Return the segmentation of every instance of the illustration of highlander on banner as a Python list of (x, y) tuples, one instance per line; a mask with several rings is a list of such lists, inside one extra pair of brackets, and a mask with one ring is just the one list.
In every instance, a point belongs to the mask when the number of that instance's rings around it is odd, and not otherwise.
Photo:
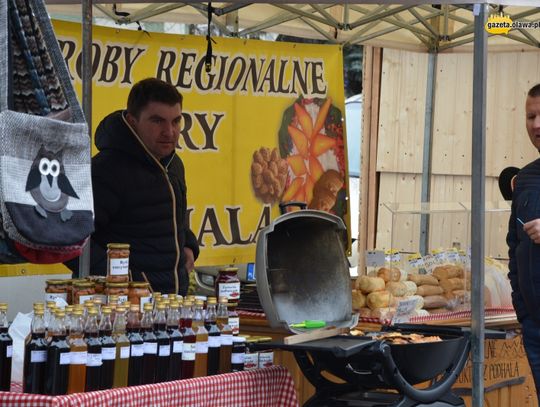
[[(349, 224), (346, 157), (343, 116), (344, 96), (342, 52), (338, 45), (317, 45), (220, 38), (215, 39), (212, 69), (208, 74), (205, 69), (206, 41), (204, 37), (152, 33), (150, 37), (141, 32), (95, 26), (93, 36), (93, 125), (97, 124), (111, 111), (125, 108), (124, 104), (131, 86), (139, 80), (148, 77), (157, 77), (175, 85), (184, 97), (180, 140), (177, 148), (186, 168), (190, 226), (199, 240), (202, 252), (196, 264), (201, 266), (253, 262), (255, 255), (255, 245), (259, 231), (279, 215), (278, 203), (292, 201), (305, 202), (309, 208), (332, 212)], [(55, 22), (55, 30), (73, 81), (79, 92), (81, 87), (81, 53), (80, 24)]]

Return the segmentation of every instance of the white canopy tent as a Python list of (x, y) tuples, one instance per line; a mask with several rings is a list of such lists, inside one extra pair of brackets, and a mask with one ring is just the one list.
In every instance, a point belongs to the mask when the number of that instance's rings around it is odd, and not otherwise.
[[(471, 50), (472, 42), (474, 55), (472, 146), (471, 249), (472, 293), (472, 406), (483, 406), (484, 381), (483, 370), (484, 346), (484, 259), (485, 189), (486, 91), (488, 36), (484, 26), (490, 13), (500, 11), (510, 15), (513, 21), (533, 21), (540, 16), (540, 0), (500, 0), (495, 7), (485, 0), (440, 1), (427, 1), (393, 0), (336, 2), (323, 4), (289, 3), (279, 0), (271, 3), (249, 2), (212, 3), (214, 17), (212, 21), (229, 35), (241, 37), (253, 32), (264, 30), (326, 40), (336, 43), (357, 43), (428, 51), (432, 53), (456, 50)], [(190, 23), (206, 23), (209, 3), (187, 2), (148, 3), (143, 1), (83, 0), (46, 0), (49, 11), (65, 14), (81, 15), (81, 2), (83, 19), (83, 103), (87, 117), (91, 117), (91, 57), (90, 52), (92, 12), (112, 18), (119, 23), (148, 20)], [(508, 35), (489, 38), (490, 47), (500, 49), (515, 48), (533, 50), (540, 47), (540, 30), (514, 30)], [(113, 2), (118, 5), (117, 9), (130, 15), (117, 16), (112, 9)], [(429, 137), (432, 130), (426, 119), (426, 133)], [(433, 83), (427, 86), (433, 92)]]

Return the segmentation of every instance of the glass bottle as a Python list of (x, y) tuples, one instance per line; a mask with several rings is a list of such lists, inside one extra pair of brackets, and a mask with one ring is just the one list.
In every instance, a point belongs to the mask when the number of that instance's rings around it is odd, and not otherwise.
[(12, 366), (13, 341), (8, 332), (9, 326), (7, 315), (8, 305), (7, 303), (0, 303), (0, 391), (10, 391), (11, 374)]
[(130, 344), (130, 358), (128, 374), (128, 386), (134, 386), (142, 384), (142, 366), (144, 351), (144, 342), (140, 333), (140, 317), (139, 306), (136, 304), (132, 304), (127, 318), (127, 334)]
[(154, 327), (153, 328), (152, 304), (148, 303), (144, 305), (144, 313), (141, 322), (141, 327), (144, 350), (142, 366), (142, 384), (150, 384), (155, 383), (155, 375), (157, 358), (158, 348), (157, 339), (153, 331)]
[(246, 344), (245, 345), (246, 339), (243, 337), (238, 336), (233, 338), (232, 350), (231, 355), (231, 371), (234, 372), (243, 371), (244, 369), (245, 356)]
[(34, 316), (32, 320), (30, 338), (26, 344), (24, 355), (23, 380), (23, 393), (44, 394), (44, 387), (47, 356), (47, 343), (45, 338), (44, 307), (40, 307), (34, 304)]
[(83, 321), (83, 309), (75, 309), (72, 316), (70, 334), (68, 338), (68, 343), (70, 347), (70, 359), (68, 386), (67, 393), (69, 394), (83, 392), (85, 391), (87, 354), (87, 346), (84, 340)]
[(232, 332), (233, 336), (238, 336), (240, 329), (240, 321), (239, 316), (236, 310), (236, 306), (229, 303), (227, 307), (229, 316), (228, 321), (230, 327)]
[(113, 388), (127, 387), (128, 382), (128, 378), (130, 355), (130, 343), (126, 333), (126, 324), (125, 309), (123, 306), (119, 306), (116, 310), (113, 326), (113, 338), (116, 344), (116, 354), (114, 367), (113, 384)]
[(162, 302), (158, 305), (156, 317), (154, 323), (154, 333), (156, 337), (158, 346), (158, 355), (156, 365), (155, 382), (158, 383), (168, 381), (171, 351), (171, 340), (167, 332), (166, 308), (166, 304)]
[(185, 301), (182, 308), (180, 323), (180, 329), (183, 336), (182, 364), (181, 371), (182, 379), (193, 378), (196, 352), (196, 335), (192, 328), (192, 320), (193, 316), (191, 308), (193, 304), (189, 301)]
[(207, 309), (205, 319), (205, 327), (208, 332), (208, 356), (207, 375), (215, 375), (219, 373), (219, 365), (221, 341), (221, 334), (217, 324), (216, 298), (211, 296), (208, 300)]
[(102, 347), (102, 366), (100, 388), (102, 390), (110, 389), (113, 387), (114, 373), (116, 354), (116, 344), (112, 336), (112, 328), (111, 315), (112, 311), (110, 307), (102, 307), (102, 315), (99, 327), (99, 334)]
[(179, 380), (181, 377), (182, 353), (183, 341), (183, 337), (180, 331), (179, 324), (180, 324), (179, 303), (176, 301), (171, 302), (171, 307), (167, 316), (167, 332), (171, 340), (171, 354), (169, 368), (169, 380)]
[(102, 360), (102, 347), (99, 335), (99, 331), (97, 321), (97, 316), (98, 312), (96, 308), (92, 307), (87, 309), (88, 314), (85, 325), (85, 339), (87, 346), (87, 363), (86, 376), (85, 391), (94, 391), (100, 389), (101, 382)]
[(223, 296), (227, 298), (230, 304), (236, 306), (240, 298), (240, 281), (237, 276), (238, 268), (232, 267), (228, 267), (219, 270), (219, 274), (216, 280), (215, 285), (215, 291), (218, 298)]
[(196, 354), (194, 372), (194, 377), (203, 377), (207, 375), (208, 357), (208, 332), (204, 325), (203, 306), (204, 304), (202, 300), (196, 300), (195, 311), (193, 319), (193, 329), (196, 335)]
[(222, 296), (219, 300), (217, 311), (217, 324), (221, 333), (220, 337), (221, 341), (219, 364), (219, 373), (229, 373), (231, 369), (232, 334), (232, 330), (228, 322), (229, 316), (227, 308), (228, 300)]
[(47, 350), (46, 376), (45, 387), (45, 393), (49, 395), (62, 395), (67, 394), (68, 381), (69, 377), (70, 356), (70, 348), (66, 339), (66, 332), (64, 323), (65, 311), (58, 310), (51, 316), (51, 320), (48, 331), (51, 337), (51, 341)]

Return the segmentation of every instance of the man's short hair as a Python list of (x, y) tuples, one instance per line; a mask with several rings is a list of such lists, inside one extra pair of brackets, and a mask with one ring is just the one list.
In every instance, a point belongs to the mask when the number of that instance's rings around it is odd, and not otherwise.
[(529, 90), (527, 95), (531, 97), (540, 97), (540, 84), (537, 84), (534, 86)]
[(132, 88), (129, 94), (127, 104), (127, 112), (137, 118), (138, 118), (142, 110), (151, 102), (160, 102), (172, 106), (179, 103), (182, 108), (183, 97), (174, 86), (166, 82), (156, 78), (146, 78), (136, 83)]

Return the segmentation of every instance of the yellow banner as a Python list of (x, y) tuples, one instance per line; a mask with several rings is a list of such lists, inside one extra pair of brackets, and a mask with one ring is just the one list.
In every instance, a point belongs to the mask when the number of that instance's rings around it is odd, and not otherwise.
[[(184, 97), (183, 118), (178, 150), (186, 169), (190, 226), (199, 240), (201, 252), (197, 265), (213, 265), (254, 262), (257, 233), (279, 214), (278, 204), (283, 201), (302, 201), (317, 209), (327, 210), (340, 216), (348, 223), (347, 175), (344, 133), (344, 95), (342, 51), (337, 45), (316, 45), (250, 40), (214, 38), (211, 72), (205, 70), (206, 41), (204, 37), (160, 34), (100, 27), (93, 27), (93, 89), (92, 126), (94, 130), (101, 119), (114, 110), (125, 108), (129, 90), (134, 83), (146, 77), (157, 77), (175, 85)], [(55, 21), (54, 27), (74, 83), (80, 96), (81, 84), (81, 25)]]

